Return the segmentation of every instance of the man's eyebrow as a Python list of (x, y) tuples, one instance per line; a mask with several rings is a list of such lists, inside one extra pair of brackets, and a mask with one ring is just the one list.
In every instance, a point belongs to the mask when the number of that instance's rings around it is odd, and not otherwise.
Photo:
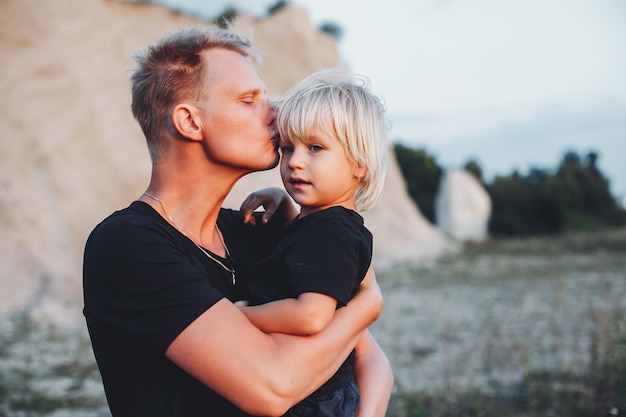
[(251, 88), (240, 93), (239, 96), (242, 97), (251, 95), (256, 96), (263, 94), (263, 95), (267, 94), (267, 90), (259, 88)]

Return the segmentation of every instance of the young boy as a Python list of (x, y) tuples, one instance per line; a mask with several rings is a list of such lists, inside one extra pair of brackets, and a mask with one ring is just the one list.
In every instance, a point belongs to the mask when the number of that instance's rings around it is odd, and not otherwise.
[[(372, 253), (372, 235), (365, 226), (359, 211), (367, 210), (373, 205), (381, 192), (385, 173), (386, 129), (383, 106), (380, 100), (368, 91), (364, 80), (343, 72), (325, 70), (312, 75), (291, 89), (280, 102), (276, 120), (279, 132), (281, 154), (280, 171), (285, 190), (301, 208), (299, 215), (293, 205), (285, 201), (284, 192), (268, 189), (252, 193), (241, 206), (247, 221), (253, 221), (252, 211), (261, 205), (283, 207), (282, 215), (292, 220), (286, 224), (279, 234), (277, 244), (270, 256), (258, 263), (247, 280), (249, 304), (239, 303), (239, 307), (255, 326), (267, 333), (283, 333), (303, 335), (316, 334), (326, 327), (337, 309), (346, 305), (355, 294), (371, 263)], [(353, 352), (336, 374), (324, 385), (309, 397), (291, 409), (287, 415), (355, 416), (360, 399), (352, 371)]]

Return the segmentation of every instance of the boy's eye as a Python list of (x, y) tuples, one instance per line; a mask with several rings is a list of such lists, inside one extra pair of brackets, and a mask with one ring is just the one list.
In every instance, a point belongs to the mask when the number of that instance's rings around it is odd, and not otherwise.
[(280, 146), (281, 152), (283, 154), (291, 154), (293, 151), (293, 146), (290, 145)]
[(319, 151), (323, 149), (322, 146), (315, 144), (311, 144), (310, 146), (309, 144), (309, 148), (312, 152), (316, 152)]

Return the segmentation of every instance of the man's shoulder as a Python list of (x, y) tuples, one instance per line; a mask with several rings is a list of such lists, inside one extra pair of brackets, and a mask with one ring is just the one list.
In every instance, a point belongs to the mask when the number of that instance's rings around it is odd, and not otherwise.
[(112, 213), (95, 226), (89, 235), (87, 240), (87, 244), (94, 240), (103, 238), (110, 239), (116, 236), (132, 236), (137, 230), (145, 228), (152, 224), (156, 224), (157, 220), (151, 211), (156, 214), (149, 205), (144, 203), (135, 201), (127, 207), (116, 211)]

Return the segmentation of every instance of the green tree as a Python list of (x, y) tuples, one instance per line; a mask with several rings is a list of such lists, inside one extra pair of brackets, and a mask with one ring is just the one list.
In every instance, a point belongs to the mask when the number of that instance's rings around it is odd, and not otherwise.
[(624, 224), (624, 211), (620, 208), (610, 192), (609, 182), (600, 171), (597, 166), (598, 155), (594, 152), (590, 152), (582, 158), (574, 152), (567, 152), (564, 156), (554, 175), (551, 190), (555, 198), (566, 214), (566, 228), (572, 230), (591, 229)]
[(439, 186), (443, 171), (436, 161), (434, 157), (428, 154), (425, 150), (408, 147), (401, 144), (394, 144), (394, 150), (397, 161), (406, 183), (408, 193), (415, 202), (424, 216), (432, 222), (435, 222), (434, 202)]
[(483, 176), (483, 172), (481, 167), (477, 161), (473, 160), (469, 160), (464, 166), (464, 170), (468, 172), (474, 176), (481, 184), (484, 184)]
[(329, 21), (325, 21), (319, 26), (319, 30), (328, 34), (332, 36), (336, 39), (339, 40), (342, 38), (343, 34), (343, 28), (338, 24), (334, 22)]
[[(610, 192), (609, 182), (598, 168), (598, 155), (594, 151), (582, 156), (575, 152), (565, 152), (557, 168), (552, 170), (533, 168), (525, 175), (515, 171), (510, 176), (498, 176), (489, 184), (485, 183), (482, 169), (476, 161), (470, 160), (465, 165), (465, 169), (477, 178), (485, 187), (492, 201), (492, 213), (489, 223), (489, 234), (496, 236), (516, 236), (554, 234), (569, 230), (575, 231), (588, 230), (626, 225), (626, 211), (620, 207)], [(411, 148), (397, 143), (394, 148), (398, 164), (405, 180), (408, 192), (426, 218), (435, 223), (434, 203), (443, 171), (434, 158), (424, 150)]]
[(491, 235), (515, 236), (537, 234), (553, 234), (568, 230), (589, 230), (626, 224), (626, 212), (619, 207), (610, 193), (609, 183), (597, 167), (597, 154), (593, 151), (582, 157), (574, 152), (566, 152), (554, 173), (535, 168), (531, 169), (525, 177), (516, 172), (509, 177), (498, 177), (486, 187), (492, 199), (493, 208), (489, 226)]
[(497, 176), (490, 185), (486, 188), (492, 200), (492, 215), (489, 221), (489, 232), (493, 235), (498, 235), (511, 236), (524, 234), (533, 229), (536, 223), (535, 214), (535, 195), (533, 187), (516, 170), (510, 177)]
[(214, 23), (218, 26), (222, 28), (227, 28), (228, 25), (234, 21), (238, 14), (237, 10), (233, 7), (227, 7), (221, 14), (221, 15), (214, 19)]
[(289, 5), (290, 2), (286, 0), (278, 0), (272, 5), (268, 7), (268, 15), (271, 15), (279, 11), (285, 7)]

